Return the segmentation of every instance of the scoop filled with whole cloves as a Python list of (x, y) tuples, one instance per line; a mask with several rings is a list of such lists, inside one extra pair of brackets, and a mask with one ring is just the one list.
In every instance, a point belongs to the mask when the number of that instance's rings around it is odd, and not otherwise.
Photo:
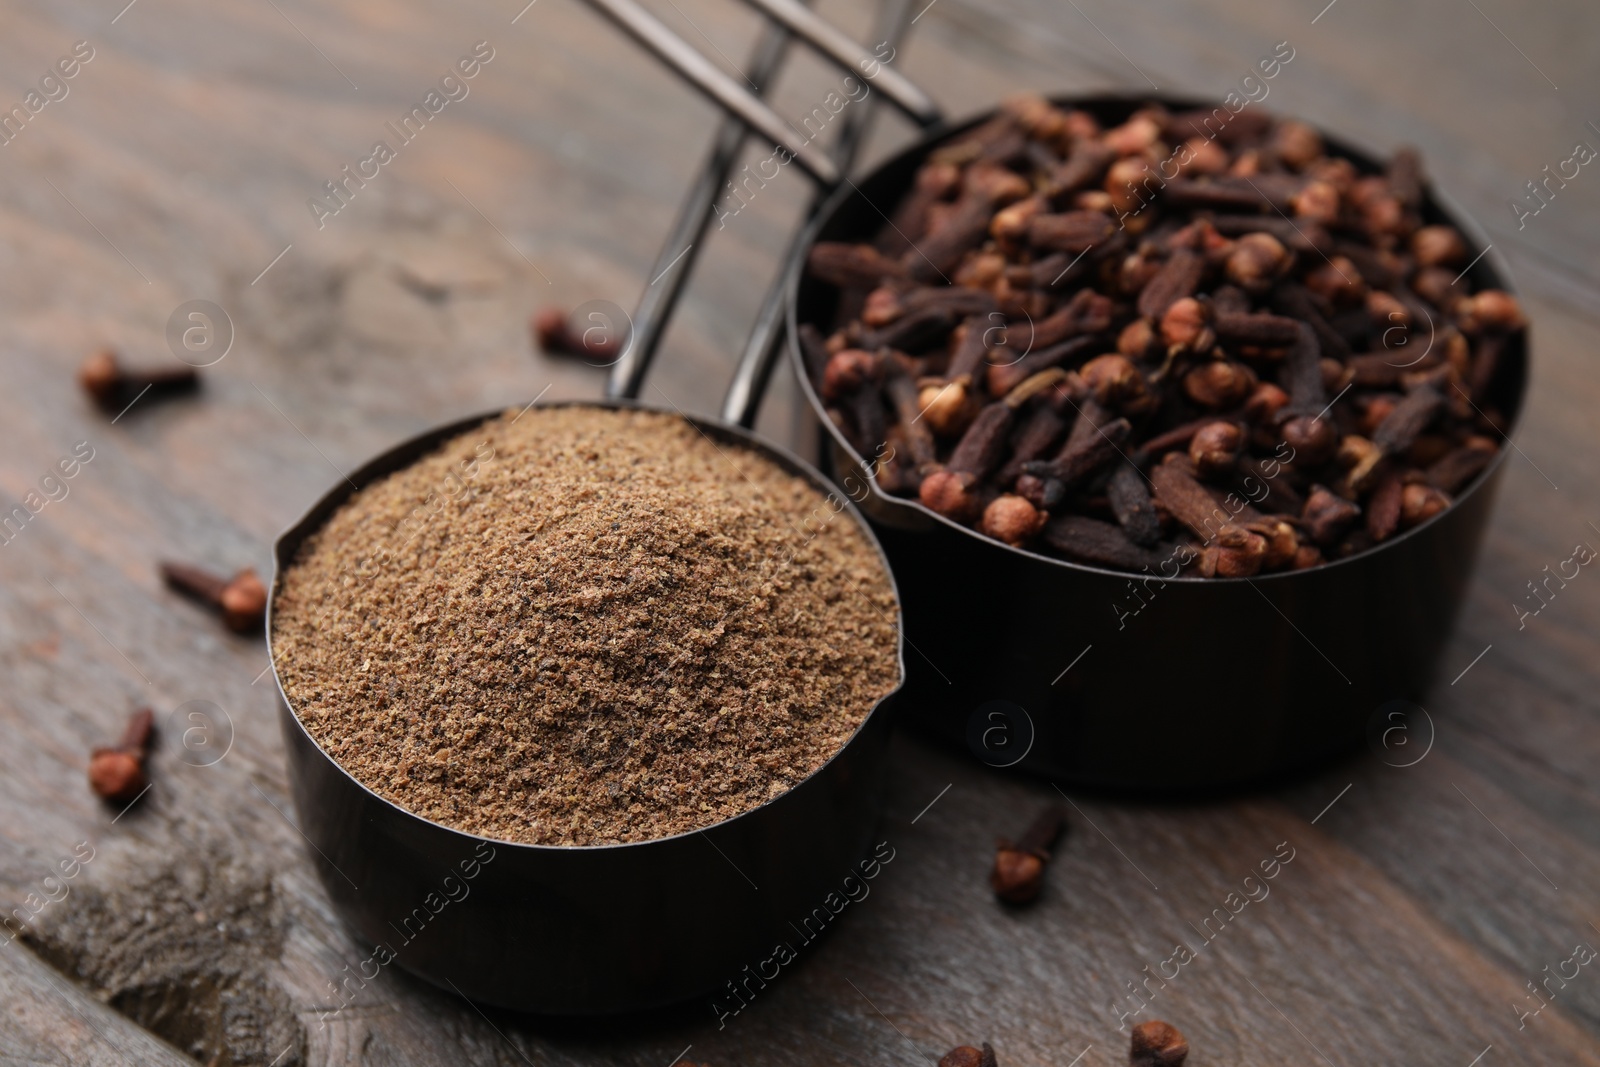
[(878, 486), (1011, 547), (1118, 569), (1229, 578), (1302, 569), (1362, 552), (1436, 516), (1496, 458), (1506, 437), (1495, 384), (1527, 322), (1514, 295), (1473, 285), (1478, 252), (1454, 226), (1434, 221), (1418, 154), (1403, 148), (1375, 173), (1328, 149), (1313, 127), (1251, 109), (1225, 117), (1147, 104), (1109, 128), (1088, 113), (1024, 95), (1005, 102), (996, 117), (934, 150), (875, 244), (817, 243), (808, 254), (810, 276), (840, 289), (845, 316), (830, 335), (803, 324), (799, 344), (833, 426), (870, 465)]

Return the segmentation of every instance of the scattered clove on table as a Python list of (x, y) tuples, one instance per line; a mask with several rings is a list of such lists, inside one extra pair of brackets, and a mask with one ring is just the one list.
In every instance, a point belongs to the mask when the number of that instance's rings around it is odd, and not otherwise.
[(131, 715), (121, 739), (114, 747), (97, 747), (91, 753), (88, 774), (89, 787), (101, 798), (114, 803), (127, 803), (137, 798), (149, 785), (145, 767), (154, 728), (153, 711), (142, 707)]
[(1181, 1067), (1190, 1048), (1182, 1033), (1171, 1024), (1158, 1020), (1151, 1020), (1133, 1027), (1130, 1054), (1130, 1067)]
[(625, 337), (609, 327), (593, 326), (578, 332), (573, 331), (567, 312), (560, 308), (551, 307), (535, 312), (530, 321), (530, 330), (536, 346), (545, 354), (576, 357), (602, 367), (616, 361), (625, 348)]
[(238, 633), (249, 633), (260, 629), (264, 619), (267, 600), (267, 590), (253, 569), (247, 568), (238, 572), (230, 579), (192, 565), (163, 561), (158, 567), (167, 586), (218, 612), (228, 628)]
[(1037, 897), (1042, 887), (1045, 865), (1051, 857), (1050, 851), (1065, 828), (1065, 814), (1059, 807), (1051, 806), (1040, 813), (1015, 844), (1004, 840), (998, 846), (990, 880), (991, 886), (997, 897), (1006, 903), (1021, 904), (1030, 902)]
[(983, 1042), (981, 1049), (970, 1046), (958, 1046), (939, 1059), (938, 1067), (997, 1067), (997, 1062), (993, 1047), (987, 1042)]
[(79, 368), (78, 383), (102, 412), (117, 416), (136, 400), (147, 394), (153, 398), (161, 398), (193, 392), (198, 388), (200, 380), (197, 370), (191, 366), (157, 369), (138, 369), (126, 367), (116, 353), (109, 349), (102, 349), (89, 356)]

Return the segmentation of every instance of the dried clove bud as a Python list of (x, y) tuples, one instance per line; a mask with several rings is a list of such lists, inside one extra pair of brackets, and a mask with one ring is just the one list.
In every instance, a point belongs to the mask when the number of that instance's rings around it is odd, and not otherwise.
[(1013, 904), (1029, 903), (1037, 897), (1042, 886), (1045, 865), (1050, 859), (1050, 850), (1066, 826), (1065, 814), (1060, 808), (1052, 806), (1041, 812), (1015, 844), (1002, 840), (998, 847), (990, 881), (995, 894), (1003, 901)]
[(1401, 519), (1404, 486), (1398, 474), (1391, 472), (1380, 479), (1370, 495), (1366, 510), (1366, 530), (1375, 543), (1384, 541), (1398, 529)]
[(1189, 444), (1188, 453), (1200, 477), (1206, 479), (1217, 478), (1233, 470), (1244, 442), (1244, 434), (1236, 423), (1225, 421), (1215, 421), (1207, 424), (1197, 431)]
[(982, 533), (1014, 547), (1024, 547), (1042, 531), (1049, 516), (1020, 495), (1006, 494), (995, 499), (985, 508), (979, 528)]
[(1202, 365), (1190, 371), (1183, 379), (1183, 391), (1190, 399), (1201, 406), (1214, 409), (1233, 408), (1243, 403), (1256, 387), (1257, 379), (1254, 373), (1243, 364), (1222, 360), (1217, 360)]
[(1462, 446), (1451, 451), (1431, 465), (1425, 473), (1426, 482), (1448, 493), (1455, 493), (1479, 474), (1498, 453), (1498, 446), (1487, 437), (1475, 436), (1469, 438)]
[(1305, 285), (1308, 290), (1335, 305), (1353, 305), (1364, 300), (1367, 290), (1360, 269), (1345, 255), (1336, 255), (1326, 262), (1314, 268), (1306, 275)]
[[(1076, 560), (1135, 571), (1145, 568), (1157, 569), (1171, 554), (1136, 544), (1121, 527), (1084, 516), (1065, 515), (1050, 519), (1044, 530), (1043, 541), (1061, 554)], [(1018, 479), (1020, 492), (1023, 479)]]
[(1401, 506), (1401, 519), (1404, 526), (1410, 527), (1425, 521), (1449, 507), (1451, 499), (1447, 493), (1433, 486), (1424, 484), (1407, 484), (1403, 488)]
[(876, 382), (882, 375), (880, 363), (872, 354), (863, 350), (851, 348), (839, 351), (830, 357), (824, 369), (821, 392), (825, 400), (833, 401), (857, 390), (869, 382)]
[(1523, 328), (1526, 324), (1519, 302), (1510, 294), (1500, 290), (1485, 290), (1465, 299), (1462, 303), (1462, 328), (1470, 333), (1478, 329), (1498, 332), (1509, 332)]
[(1115, 222), (1109, 215), (1095, 211), (1073, 211), (1060, 214), (1037, 214), (1028, 220), (1027, 229), (1029, 240), (1035, 248), (1075, 255), (1083, 253), (1108, 239), (1115, 230)]
[(1294, 344), (1299, 336), (1298, 330), (1302, 324), (1290, 318), (1265, 314), (1223, 313), (1219, 311), (1214, 318), (1214, 331), (1219, 339), (1245, 345), (1278, 348)]
[(1447, 225), (1431, 225), (1420, 228), (1411, 238), (1411, 250), (1413, 258), (1419, 267), (1457, 267), (1466, 261), (1467, 247), (1459, 232)]
[(965, 1046), (959, 1046), (942, 1056), (937, 1067), (998, 1067), (994, 1052), (989, 1043), (985, 1042), (981, 1049)]
[(1186, 457), (1170, 453), (1150, 474), (1155, 490), (1155, 500), (1206, 544), (1201, 559), (1202, 574), (1208, 571), (1226, 576), (1248, 576), (1257, 573), (1265, 560), (1268, 546), (1264, 538), (1236, 524), (1231, 516), (1195, 479)]
[(116, 746), (96, 748), (92, 751), (88, 771), (88, 778), (91, 789), (102, 798), (115, 803), (127, 803), (137, 798), (149, 784), (144, 768), (154, 728), (153, 711), (142, 707), (131, 715), (121, 739)]
[(1344, 532), (1362, 513), (1361, 508), (1320, 485), (1315, 485), (1307, 498), (1301, 514), (1302, 520), (1313, 541), (1324, 546), (1331, 546), (1337, 543)]
[(970, 425), (974, 413), (965, 382), (935, 382), (924, 383), (919, 390), (918, 401), (924, 420), (939, 437), (959, 437)]
[(1172, 351), (1205, 352), (1214, 345), (1214, 335), (1210, 327), (1212, 315), (1208, 305), (1191, 297), (1185, 297), (1172, 303), (1161, 317), (1160, 328), (1161, 339)]
[(811, 250), (808, 257), (808, 269), (811, 274), (831, 284), (865, 288), (874, 288), (886, 278), (904, 278), (908, 273), (899, 262), (886, 258), (870, 245), (832, 242), (818, 242)]
[(1147, 358), (1153, 354), (1157, 340), (1157, 331), (1148, 320), (1136, 319), (1123, 329), (1117, 338), (1117, 351), (1127, 358), (1135, 360)]
[(267, 599), (266, 588), (253, 569), (247, 568), (238, 572), (230, 579), (191, 565), (173, 562), (162, 562), (159, 566), (160, 573), (169, 587), (218, 611), (229, 629), (239, 633), (246, 633), (259, 629), (264, 618)]
[(1293, 266), (1294, 257), (1279, 240), (1267, 233), (1255, 232), (1240, 236), (1226, 262), (1224, 270), (1228, 279), (1248, 293), (1260, 295), (1268, 291), (1276, 281)]
[(1119, 524), (1130, 541), (1144, 548), (1151, 548), (1159, 542), (1161, 531), (1160, 522), (1143, 473), (1131, 463), (1121, 463), (1107, 482), (1106, 491), (1108, 502)]
[(1282, 388), (1270, 383), (1260, 383), (1247, 400), (1244, 407), (1245, 414), (1254, 421), (1264, 426), (1274, 426), (1278, 420), (1278, 415), (1289, 403), (1290, 397)]
[(608, 328), (590, 328), (576, 334), (572, 329), (567, 313), (559, 307), (548, 307), (537, 312), (529, 322), (536, 345), (546, 354), (571, 356), (594, 361), (601, 365), (616, 361), (626, 347), (628, 338)]
[(972, 492), (978, 480), (969, 473), (939, 469), (928, 473), (922, 480), (919, 490), (919, 499), (922, 504), (939, 514), (959, 522), (969, 522), (978, 517), (982, 510), (981, 500)]
[(80, 367), (78, 379), (81, 386), (99, 408), (107, 414), (119, 413), (147, 390), (153, 396), (170, 396), (194, 391), (199, 386), (199, 377), (195, 368), (189, 366), (159, 370), (134, 370), (123, 367), (115, 352), (105, 349), (92, 354)]
[(1151, 1020), (1133, 1027), (1130, 1054), (1130, 1067), (1181, 1067), (1188, 1053), (1188, 1043), (1180, 1031), (1170, 1024), (1159, 1020)]
[[(1132, 428), (1127, 419), (1118, 418), (1097, 427), (1096, 432), (1072, 435), (1055, 458), (1047, 463), (1031, 463), (1024, 466), (1024, 472), (1058, 481), (1070, 488), (1120, 455), (1120, 447), (1126, 440)], [(1086, 421), (1086, 416), (1080, 416), (1080, 422)]]
[(1315, 128), (1304, 122), (1286, 119), (1278, 124), (1268, 144), (1281, 162), (1295, 170), (1303, 170), (1324, 154), (1322, 138)]
[(1176, 301), (1192, 296), (1201, 280), (1205, 267), (1204, 257), (1190, 248), (1177, 248), (1144, 287), (1139, 296), (1137, 310), (1140, 316), (1152, 320), (1160, 320)]
[(1340, 192), (1333, 183), (1321, 180), (1311, 180), (1293, 198), (1293, 205), (1296, 218), (1312, 224), (1331, 225), (1338, 221), (1340, 213)]
[(1373, 444), (1386, 455), (1395, 455), (1407, 451), (1444, 405), (1444, 396), (1431, 386), (1423, 386), (1412, 391), (1396, 404), (1377, 428), (1372, 437)]
[(1084, 364), (1078, 373), (1089, 388), (1097, 403), (1111, 410), (1137, 410), (1143, 407), (1148, 395), (1144, 377), (1128, 358), (1120, 354), (1113, 353), (1097, 357)]

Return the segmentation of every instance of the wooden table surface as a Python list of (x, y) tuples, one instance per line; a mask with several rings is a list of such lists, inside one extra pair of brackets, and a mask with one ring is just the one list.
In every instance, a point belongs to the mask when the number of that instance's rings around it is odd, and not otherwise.
[[(159, 585), (158, 557), (269, 571), (272, 538), (344, 472), (405, 435), (464, 414), (533, 397), (597, 395), (598, 372), (530, 355), (525, 316), (538, 305), (601, 298), (632, 306), (716, 115), (575, 0), (419, 2), (0, 0), (0, 106), (20, 105), (63, 55), (92, 53), (0, 150), (0, 500), (8, 511), (76, 448), (93, 456), (0, 551), (0, 904), (27, 919), (28, 941), (0, 941), (0, 1057), (5, 1063), (472, 1064), (715, 1064), (926, 1063), (958, 1043), (992, 1040), (1004, 1065), (1123, 1063), (1131, 989), (1171, 963), (1177, 942), (1201, 947), (1135, 1016), (1168, 1018), (1189, 1035), (1192, 1064), (1600, 1064), (1600, 967), (1579, 964), (1600, 938), (1599, 578), (1583, 572), (1522, 628), (1514, 607), (1581, 542), (1600, 546), (1593, 353), (1600, 345), (1600, 174), (1585, 166), (1537, 215), (1518, 219), (1508, 202), (1584, 142), (1600, 146), (1600, 9), (1571, 0), (1528, 7), (1501, 0), (1274, 0), (1145, 5), (1098, 0), (935, 0), (896, 61), (958, 116), (1014, 90), (1081, 91), (1148, 86), (1220, 99), (1280, 40), (1296, 50), (1266, 103), (1382, 149), (1419, 143), (1439, 184), (1482, 221), (1513, 267), (1534, 323), (1534, 381), (1497, 511), (1439, 684), (1427, 701), (1435, 738), (1423, 759), (1371, 752), (1281, 790), (1188, 806), (1147, 806), (1074, 793), (1070, 831), (1036, 907), (1003, 911), (985, 886), (993, 845), (1057, 794), (1049, 782), (1006, 776), (911, 736), (896, 739), (886, 837), (897, 858), (827, 937), (721, 1030), (703, 1006), (622, 1026), (564, 1027), (477, 1008), (389, 969), (324, 1026), (334, 981), (365, 954), (335, 923), (294, 826), (263, 642), (234, 637)], [(808, 190), (787, 174), (710, 241), (648, 393), (708, 413)], [(199, 298), (225, 307), (236, 337), (194, 400), (141, 404), (114, 423), (88, 405), (72, 378), (86, 352), (109, 343), (140, 364), (172, 363), (164, 331), (176, 307)], [(322, 227), (306, 205), (481, 40), (494, 56), (450, 105)], [(149, 794), (120, 818), (86, 791), (86, 755), (144, 703), (166, 726)], [(759, 24), (733, 0), (651, 0), (664, 19), (711, 52), (743, 61)], [(795, 58), (775, 94), (791, 115), (811, 108), (835, 76), (815, 60)], [(1211, 942), (1198, 929), (1273, 854), (1294, 858)], [(762, 425), (778, 438), (802, 432), (791, 391), (777, 390)], [(211, 764), (176, 742), (195, 709), (210, 715)], [(825, 0), (822, 11), (865, 37), (870, 8)], [(909, 131), (884, 115), (867, 154), (880, 157)]]

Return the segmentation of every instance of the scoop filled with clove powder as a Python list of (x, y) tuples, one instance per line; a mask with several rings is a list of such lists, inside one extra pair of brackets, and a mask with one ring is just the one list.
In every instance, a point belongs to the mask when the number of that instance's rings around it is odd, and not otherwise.
[(508, 411), (353, 495), (304, 545), (281, 579), (273, 605), (273, 651), (278, 677), (300, 721), (329, 755), (369, 789), (419, 816), (462, 831), (534, 845), (597, 845), (638, 841), (701, 829), (749, 810), (795, 786), (829, 760), (900, 680), (897, 600), (880, 556), (854, 517), (804, 479), (749, 448), (709, 437), (681, 417), (654, 412), (575, 406)]

